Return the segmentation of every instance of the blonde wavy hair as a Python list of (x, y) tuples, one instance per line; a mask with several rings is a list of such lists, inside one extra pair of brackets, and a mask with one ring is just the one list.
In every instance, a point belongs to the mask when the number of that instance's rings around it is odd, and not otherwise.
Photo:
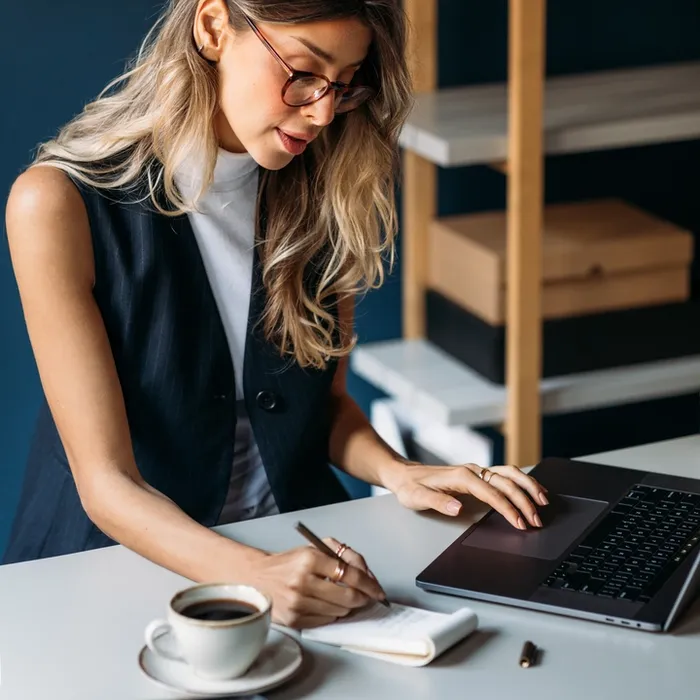
[[(265, 337), (276, 343), (282, 354), (292, 355), (301, 366), (324, 368), (330, 358), (348, 355), (357, 340), (340, 332), (333, 309), (337, 302), (383, 284), (385, 255), (393, 265), (397, 224), (395, 201), (399, 132), (411, 106), (411, 86), (405, 54), (407, 26), (398, 0), (226, 0), (232, 25), (239, 31), (250, 31), (242, 12), (257, 22), (294, 23), (357, 17), (374, 32), (370, 53), (362, 69), (362, 81), (378, 90), (376, 97), (353, 112), (337, 116), (301, 156), (279, 171), (262, 170), (256, 235), (267, 302), (263, 318)], [(54, 138), (40, 145), (34, 164), (53, 165), (88, 185), (104, 189), (145, 187), (146, 196), (162, 215), (177, 216), (197, 208), (195, 202), (182, 197), (173, 180), (179, 166), (192, 156), (206, 157), (202, 192), (211, 181), (218, 151), (213, 122), (217, 107), (217, 69), (197, 53), (192, 33), (199, 0), (171, 0), (145, 39), (133, 63)], [(261, 203), (265, 212), (264, 232), (260, 224)], [(159, 197), (159, 191), (165, 195), (166, 207)]]

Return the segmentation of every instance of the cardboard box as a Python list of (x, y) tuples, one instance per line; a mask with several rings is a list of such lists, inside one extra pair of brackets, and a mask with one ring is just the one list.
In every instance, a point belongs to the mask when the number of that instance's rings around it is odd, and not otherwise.
[[(690, 265), (693, 253), (693, 238), (689, 232), (620, 200), (611, 199), (545, 206), (542, 259), (542, 313), (545, 320), (686, 301), (690, 294)], [(507, 221), (505, 212), (487, 212), (436, 219), (431, 226), (429, 233), (428, 287), (490, 324), (496, 326), (505, 324), (507, 287), (506, 233)]]

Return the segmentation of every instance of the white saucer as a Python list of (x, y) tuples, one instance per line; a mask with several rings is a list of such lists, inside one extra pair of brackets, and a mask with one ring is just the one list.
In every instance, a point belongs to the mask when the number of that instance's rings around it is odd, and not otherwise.
[(290, 636), (276, 629), (270, 629), (266, 645), (258, 658), (249, 671), (239, 678), (221, 681), (206, 680), (197, 676), (187, 664), (162, 658), (144, 646), (138, 656), (140, 669), (154, 682), (163, 687), (195, 695), (210, 697), (228, 697), (258, 693), (275, 687), (287, 680), (299, 669), (302, 661), (302, 650), (297, 641)]

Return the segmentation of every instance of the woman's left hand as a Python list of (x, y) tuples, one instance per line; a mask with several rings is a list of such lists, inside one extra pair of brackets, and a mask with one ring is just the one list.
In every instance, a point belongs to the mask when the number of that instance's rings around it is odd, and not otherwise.
[(545, 494), (547, 490), (534, 479), (513, 466), (498, 466), (485, 469), (473, 464), (447, 467), (406, 463), (394, 472), (394, 477), (386, 487), (394, 493), (401, 504), (413, 510), (425, 510), (432, 509), (447, 515), (454, 516), (460, 513), (462, 505), (453, 495), (471, 495), (489, 505), (501, 514), (517, 529), (526, 529), (526, 522), (535, 527), (541, 527), (542, 523), (537, 513), (537, 504), (543, 506), (549, 504)]

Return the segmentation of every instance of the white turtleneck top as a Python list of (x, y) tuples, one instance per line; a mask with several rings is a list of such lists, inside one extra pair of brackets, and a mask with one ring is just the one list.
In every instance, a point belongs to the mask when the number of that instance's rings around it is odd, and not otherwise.
[[(223, 324), (233, 361), (238, 414), (236, 425), (234, 461), (227, 499), (218, 524), (250, 519), (279, 512), (275, 502), (245, 408), (243, 388), (243, 371), (252, 278), (256, 201), (259, 175), (257, 164), (249, 154), (235, 154), (219, 148), (213, 181), (197, 203), (198, 211), (188, 214)], [(181, 168), (176, 175), (176, 184), (182, 193), (193, 193), (201, 182), (202, 172), (193, 161)]]

